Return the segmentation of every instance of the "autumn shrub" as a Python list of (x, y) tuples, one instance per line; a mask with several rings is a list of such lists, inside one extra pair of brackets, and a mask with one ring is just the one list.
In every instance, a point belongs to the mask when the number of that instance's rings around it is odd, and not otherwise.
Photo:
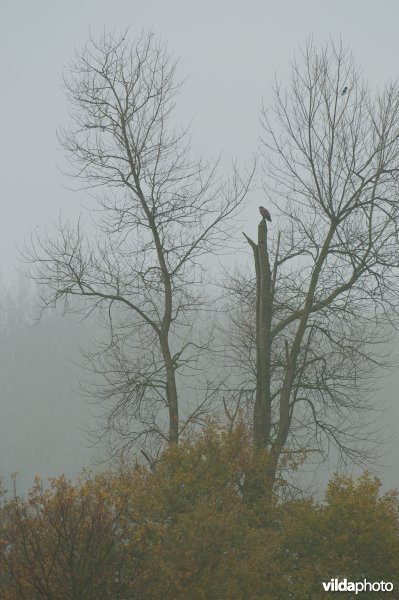
[[(124, 549), (120, 539), (119, 515), (109, 491), (109, 487), (90, 477), (78, 485), (72, 485), (64, 476), (50, 481), (49, 487), (45, 489), (38, 477), (25, 500), (15, 494), (4, 510), (6, 522), (3, 531), (0, 559), (0, 565), (7, 578), (7, 597), (29, 599), (37, 598), (85, 600), (120, 597)], [(134, 560), (130, 560), (129, 568), (134, 572)]]
[(321, 583), (336, 577), (346, 577), (350, 580), (392, 581), (398, 591), (399, 526), (397, 493), (382, 493), (380, 482), (366, 473), (357, 479), (335, 475), (329, 484), (322, 502), (311, 499), (291, 499), (275, 494), (272, 504), (260, 496), (251, 502), (244, 501), (245, 479), (248, 473), (261, 473), (267, 462), (267, 454), (253, 452), (250, 433), (241, 423), (230, 433), (210, 423), (199, 435), (167, 450), (160, 459), (154, 472), (142, 465), (92, 477), (88, 475), (74, 485), (62, 478), (54, 480), (46, 490), (38, 479), (26, 500), (16, 496), (2, 508), (0, 556), (2, 599), (112, 599), (212, 600), (319, 599), (325, 595)]

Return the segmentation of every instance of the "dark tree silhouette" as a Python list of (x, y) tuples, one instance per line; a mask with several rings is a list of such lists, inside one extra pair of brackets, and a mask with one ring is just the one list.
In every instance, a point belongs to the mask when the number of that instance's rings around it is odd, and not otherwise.
[(181, 85), (176, 81), (176, 64), (164, 44), (156, 40), (152, 34), (145, 34), (131, 45), (125, 35), (118, 38), (105, 34), (98, 43), (93, 38), (71, 64), (65, 80), (72, 120), (71, 127), (61, 133), (60, 138), (70, 160), (72, 176), (83, 180), (85, 186), (95, 192), (98, 204), (92, 213), (96, 235), (88, 238), (80, 225), (61, 222), (55, 236), (40, 236), (36, 231), (31, 248), (24, 253), (32, 268), (31, 275), (41, 287), (41, 307), (50, 308), (63, 301), (66, 311), (80, 310), (85, 314), (95, 311), (105, 318), (109, 339), (99, 351), (87, 356), (91, 369), (97, 373), (99, 384), (93, 392), (104, 408), (103, 434), (117, 450), (144, 440), (177, 443), (181, 429), (204, 412), (214, 392), (208, 390), (205, 373), (201, 388), (187, 395), (184, 415), (178, 377), (192, 378), (201, 352), (207, 344), (193, 334), (198, 312), (205, 300), (203, 284), (205, 256), (223, 250), (231, 235), (231, 220), (243, 203), (252, 175), (241, 178), (235, 167), (230, 177), (223, 179), (218, 172), (218, 164), (191, 160), (187, 130), (177, 130), (172, 121), (176, 95)]
[[(279, 216), (279, 226), (268, 232), (266, 220), (260, 222), (256, 241), (245, 235), (252, 250), (255, 263), (255, 277), (238, 272), (227, 285), (232, 295), (230, 308), (231, 324), (224, 350), (227, 363), (234, 371), (235, 382), (242, 376), (246, 391), (240, 398), (252, 397), (252, 410), (255, 445), (270, 452), (269, 488), (274, 483), (279, 463), (286, 452), (321, 451), (326, 455), (331, 443), (344, 455), (359, 461), (370, 460), (375, 439), (366, 423), (373, 407), (371, 400), (380, 367), (390, 365), (381, 349), (396, 327), (399, 292), (398, 245), (399, 144), (399, 94), (396, 84), (390, 84), (375, 98), (361, 78), (349, 52), (331, 45), (319, 52), (310, 44), (305, 48), (301, 63), (294, 62), (289, 88), (276, 85), (273, 108), (263, 112), (264, 187), (268, 202)], [(343, 105), (339, 100), (343, 84), (351, 90), (351, 103)]]

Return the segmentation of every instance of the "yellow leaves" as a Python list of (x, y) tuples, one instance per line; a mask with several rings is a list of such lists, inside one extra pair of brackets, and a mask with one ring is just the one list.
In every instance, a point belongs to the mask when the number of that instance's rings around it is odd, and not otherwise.
[[(242, 424), (229, 434), (210, 422), (203, 433), (164, 453), (154, 474), (144, 467), (125, 467), (117, 474), (105, 473), (95, 476), (87, 472), (75, 486), (64, 477), (52, 479), (46, 489), (40, 478), (36, 478), (27, 502), (16, 497), (4, 507), (0, 546), (0, 568), (8, 577), (0, 582), (0, 598), (41, 597), (39, 587), (60, 600), (71, 598), (72, 590), (86, 600), (143, 597), (175, 600), (212, 598), (240, 599), (320, 598), (320, 582), (341, 573), (355, 580), (363, 572), (370, 579), (392, 578), (399, 560), (398, 496), (396, 492), (381, 494), (381, 482), (365, 473), (359, 478), (335, 476), (328, 485), (324, 501), (294, 500), (270, 504), (259, 499), (243, 502), (242, 487), (248, 475), (261, 478), (267, 468), (269, 459), (267, 452), (254, 452), (250, 434)], [(300, 453), (286, 454), (286, 464), (296, 462)], [(89, 581), (90, 593), (82, 584)]]

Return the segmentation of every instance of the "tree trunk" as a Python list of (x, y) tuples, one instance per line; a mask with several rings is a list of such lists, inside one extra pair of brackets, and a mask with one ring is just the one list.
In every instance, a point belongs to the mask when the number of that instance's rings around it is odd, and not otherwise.
[[(253, 251), (256, 275), (256, 395), (253, 416), (254, 454), (261, 450), (270, 450), (271, 442), (271, 330), (273, 303), (272, 274), (270, 266), (267, 243), (267, 222), (263, 218), (258, 227), (258, 244), (244, 234)], [(262, 496), (271, 499), (276, 473), (276, 467), (272, 456), (269, 456), (273, 464), (261, 473), (256, 470), (252, 473), (247, 474), (244, 490), (245, 500), (251, 501)]]
[(179, 423), (178, 398), (175, 374), (175, 370), (169, 346), (167, 335), (161, 335), (160, 338), (161, 347), (166, 371), (166, 393), (169, 415), (169, 445), (178, 444), (179, 429), (178, 431)]
[(267, 246), (267, 222), (263, 218), (258, 227), (258, 244), (254, 243), (251, 239), (245, 236), (253, 251), (254, 256), (257, 286), (256, 291), (256, 364), (257, 368), (256, 395), (253, 417), (254, 443), (257, 449), (267, 449), (270, 445), (271, 415), (271, 327), (273, 298), (272, 297), (272, 278)]

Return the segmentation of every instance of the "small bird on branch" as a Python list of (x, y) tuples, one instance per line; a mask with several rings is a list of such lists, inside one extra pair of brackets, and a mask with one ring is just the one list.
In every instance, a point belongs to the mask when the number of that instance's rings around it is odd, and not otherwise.
[(349, 87), (345, 86), (342, 91), (341, 94), (341, 96), (343, 96), (347, 93), (348, 89), (348, 88)]
[(269, 212), (265, 207), (261, 206), (259, 208), (260, 213), (264, 219), (268, 220), (270, 222), (272, 221), (271, 216)]

